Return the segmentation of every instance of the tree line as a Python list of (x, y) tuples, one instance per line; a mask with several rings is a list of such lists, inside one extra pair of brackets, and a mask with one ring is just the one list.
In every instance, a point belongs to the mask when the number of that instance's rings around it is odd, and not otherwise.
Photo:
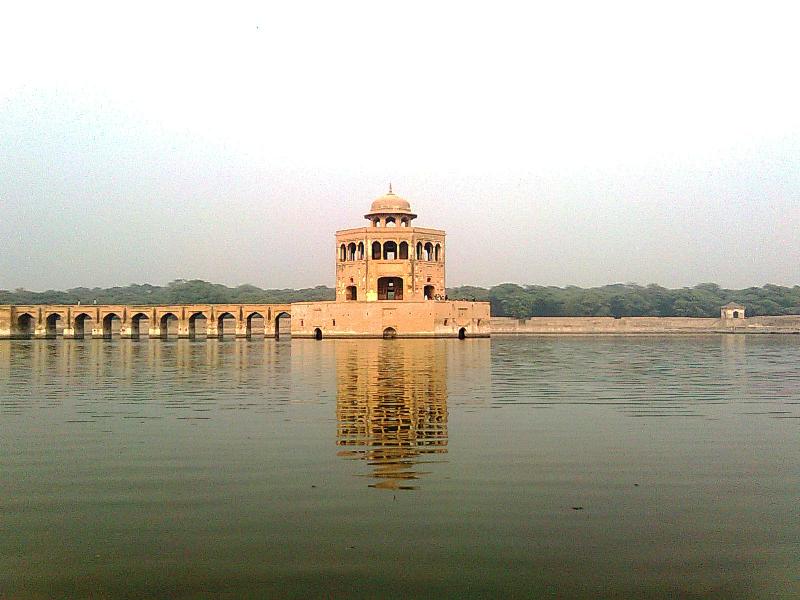
[(178, 279), (164, 286), (140, 284), (107, 288), (74, 288), (64, 291), (49, 290), (42, 292), (34, 292), (22, 289), (12, 291), (0, 290), (0, 304), (91, 304), (95, 302), (99, 304), (138, 304), (142, 305), (201, 304), (288, 303), (302, 301), (335, 300), (335, 289), (325, 286), (301, 289), (264, 289), (251, 285), (231, 287), (199, 280), (186, 280)]
[(472, 299), (491, 302), (492, 315), (525, 318), (535, 316), (657, 316), (718, 317), (722, 306), (730, 302), (744, 304), (747, 316), (800, 314), (800, 286), (788, 287), (768, 284), (761, 287), (751, 287), (743, 289), (727, 289), (713, 283), (705, 283), (692, 287), (669, 289), (658, 285), (616, 284), (590, 288), (568, 286), (563, 288), (505, 283), (488, 289), (468, 286), (448, 290), (449, 299)]
[[(717, 317), (722, 305), (732, 301), (745, 305), (748, 315), (775, 315), (800, 314), (800, 286), (788, 287), (769, 285), (739, 289), (726, 289), (712, 283), (676, 289), (665, 288), (658, 285), (616, 284), (590, 288), (538, 286), (507, 283), (488, 288), (465, 286), (447, 289), (448, 298), (491, 302), (492, 315), (525, 318), (535, 316), (668, 316)], [(165, 286), (141, 284), (107, 288), (75, 288), (64, 291), (51, 290), (40, 292), (17, 289), (12, 291), (0, 289), (0, 304), (119, 304), (139, 304), (148, 305), (205, 303), (281, 303), (335, 300), (335, 289), (325, 286), (300, 289), (264, 289), (251, 285), (231, 287), (199, 280), (176, 280)]]

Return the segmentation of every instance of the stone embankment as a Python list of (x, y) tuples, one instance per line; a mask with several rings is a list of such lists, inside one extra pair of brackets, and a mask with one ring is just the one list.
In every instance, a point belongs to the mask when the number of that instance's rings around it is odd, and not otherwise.
[(526, 319), (519, 319), (508, 317), (492, 317), (491, 322), (491, 335), (533, 335), (660, 334), (756, 333), (800, 334), (800, 314), (788, 316), (763, 316), (733, 319), (674, 317), (534, 317)]

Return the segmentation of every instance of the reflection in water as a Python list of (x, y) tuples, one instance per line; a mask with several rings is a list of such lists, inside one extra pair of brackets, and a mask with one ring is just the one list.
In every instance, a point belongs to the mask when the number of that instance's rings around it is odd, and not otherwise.
[(343, 341), (336, 342), (337, 408), (337, 445), (342, 447), (339, 456), (364, 460), (372, 469), (371, 476), (379, 480), (370, 487), (393, 489), (416, 489), (411, 482), (426, 472), (417, 469), (417, 465), (436, 461), (433, 456), (447, 453), (447, 419), (446, 352), (448, 345), (432, 340), (405, 341), (401, 344), (387, 340)]

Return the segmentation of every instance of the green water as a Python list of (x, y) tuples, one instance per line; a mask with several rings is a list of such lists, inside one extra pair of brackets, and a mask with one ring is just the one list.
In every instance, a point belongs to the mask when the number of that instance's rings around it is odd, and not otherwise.
[(491, 340), (294, 340), (178, 341), (76, 340), (0, 342), (0, 598), (110, 597), (685, 597), (756, 598), (800, 596), (800, 339), (792, 336), (709, 336), (697, 337), (495, 338)]

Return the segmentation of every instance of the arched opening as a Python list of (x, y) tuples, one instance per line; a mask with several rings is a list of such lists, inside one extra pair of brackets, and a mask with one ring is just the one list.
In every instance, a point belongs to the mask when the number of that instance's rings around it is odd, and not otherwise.
[(383, 260), (397, 260), (397, 246), (396, 242), (392, 241), (386, 241), (383, 246)]
[(396, 227), (396, 221), (394, 217), (387, 217), (385, 221), (385, 226), (388, 227)]
[(102, 339), (111, 339), (113, 332), (119, 328), (119, 323), (121, 323), (120, 317), (114, 313), (109, 313), (104, 316), (102, 320)]
[(253, 312), (246, 316), (246, 335), (248, 339), (252, 336), (254, 329), (264, 331), (264, 320), (263, 316), (258, 312)]
[(374, 227), (380, 227), (380, 220), (379, 218), (375, 218), (372, 223)]
[(437, 243), (435, 246), (434, 253), (434, 258), (437, 263), (441, 260), (441, 248), (440, 244)]
[(423, 246), (421, 242), (418, 242), (416, 246), (416, 259), (418, 260), (422, 260), (423, 256)]
[(365, 247), (363, 242), (358, 243), (358, 260), (364, 260), (365, 256)]
[(378, 300), (403, 300), (403, 279), (398, 277), (382, 277), (378, 279)]
[(461, 329), (460, 327), (458, 334), (458, 338), (462, 340), (466, 338), (466, 328), (462, 327)]
[(57, 323), (61, 318), (58, 313), (52, 313), (46, 317), (46, 338), (55, 338), (57, 334)]
[(18, 316), (17, 321), (17, 335), (21, 337), (28, 338), (32, 336), (34, 332), (34, 319), (32, 315), (26, 313)]
[(401, 220), (401, 226), (404, 227), (408, 227), (409, 225), (409, 223), (408, 218), (404, 217)]
[(348, 260), (353, 261), (357, 260), (356, 259), (357, 245), (353, 242), (351, 242), (348, 246)]
[(198, 328), (202, 331), (207, 332), (208, 319), (203, 312), (195, 312), (189, 316), (188, 323), (188, 334), (190, 338), (195, 338)]
[(349, 301), (357, 301), (357, 287), (353, 285), (351, 286), (347, 286), (345, 290), (345, 299)]
[(380, 242), (376, 241), (372, 243), (372, 259), (375, 260), (380, 260), (381, 258), (381, 246)]
[[(149, 319), (148, 315), (142, 312), (140, 312), (131, 316), (131, 324), (130, 328), (131, 334), (131, 338), (136, 339), (140, 338), (141, 334), (142, 326), (141, 322), (144, 320), (149, 324)], [(145, 327), (145, 331), (149, 330)]]
[(342, 262), (346, 260), (346, 246), (342, 243), (339, 248), (339, 261)]
[(92, 317), (88, 314), (84, 313), (80, 313), (74, 317), (74, 338), (79, 339), (83, 339), (85, 336), (85, 332), (87, 328), (86, 322), (89, 321), (90, 325), (93, 321)]
[(173, 313), (168, 312), (162, 315), (159, 320), (160, 336), (163, 339), (167, 339), (170, 335), (170, 333), (177, 336), (178, 330), (178, 317)]
[(409, 257), (409, 247), (407, 242), (404, 241), (399, 244), (399, 259), (403, 260), (407, 260)]
[(291, 318), (290, 314), (284, 311), (277, 314), (275, 318), (275, 328), (274, 335), (275, 339), (279, 339), (283, 336), (291, 336)]
[(739, 311), (735, 310), (733, 312), (733, 318), (735, 319), (739, 318)]
[(229, 312), (223, 312), (217, 316), (217, 330), (219, 339), (223, 339), (225, 335), (235, 335), (236, 321), (235, 316)]
[(383, 338), (386, 339), (392, 339), (396, 338), (397, 334), (397, 331), (392, 327), (388, 327), (384, 329), (383, 334)]
[(322, 330), (319, 328), (315, 328), (314, 333), (314, 338), (317, 340), (322, 340), (323, 338)]
[(432, 261), (433, 257), (433, 246), (431, 242), (427, 242), (424, 246), (425, 258), (424, 260), (428, 261)]
[(427, 285), (425, 286), (424, 287), (424, 299), (427, 300), (432, 300), (434, 297), (435, 291), (435, 287), (432, 285)]

